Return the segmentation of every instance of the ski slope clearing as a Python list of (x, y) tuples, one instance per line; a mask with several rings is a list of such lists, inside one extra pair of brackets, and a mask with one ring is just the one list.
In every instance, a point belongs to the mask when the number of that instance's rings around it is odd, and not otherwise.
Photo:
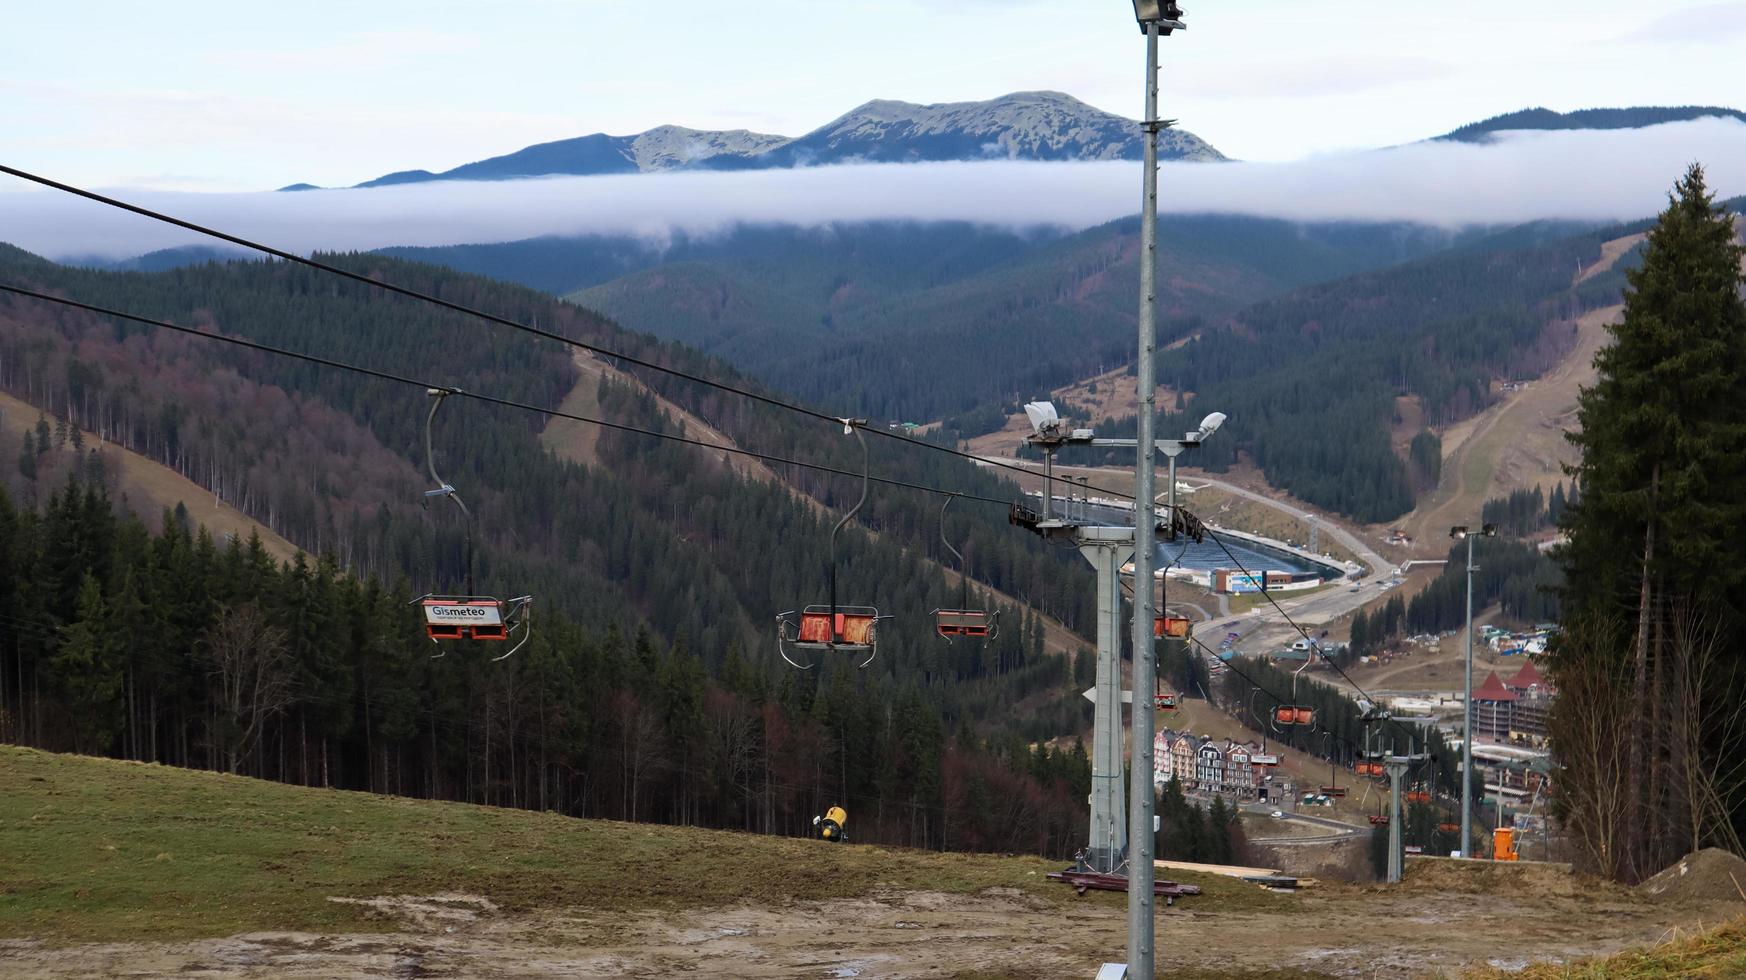
[[(99, 975), (240, 977), (457, 976), (941, 976), (1030, 977), (1084, 975), (1100, 961), (1120, 957), (1125, 935), (1123, 895), (1075, 894), (1042, 878), (1060, 864), (1036, 858), (932, 853), (596, 820), (294, 787), (214, 774), (0, 747), (0, 976), (66, 977)], [(1460, 975), (1465, 969), (1604, 954), (1746, 911), (1746, 906), (1671, 900), (1572, 877), (1548, 865), (1499, 868), (1443, 862), (1437, 874), (1422, 874), (1416, 860), (1403, 887), (1329, 885), (1296, 895), (1274, 895), (1227, 877), (1176, 874), (1206, 891), (1160, 913), (1161, 950), (1172, 975), (1201, 977), (1362, 975), (1380, 977)]]

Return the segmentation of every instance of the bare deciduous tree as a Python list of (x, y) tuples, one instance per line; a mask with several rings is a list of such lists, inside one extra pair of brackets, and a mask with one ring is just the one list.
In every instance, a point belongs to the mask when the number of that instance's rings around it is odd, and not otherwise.
[(1632, 714), (1630, 662), (1617, 651), (1598, 648), (1608, 642), (1608, 629), (1583, 630), (1571, 629), (1563, 653), (1567, 659), (1558, 673), (1559, 696), (1550, 721), (1559, 767), (1555, 785), (1561, 812), (1584, 864), (1606, 877), (1619, 877), (1630, 863), (1631, 821), (1636, 818), (1636, 795), (1630, 777)]
[(255, 606), (247, 605), (225, 609), (202, 636), (201, 645), (215, 688), (215, 704), (221, 715), (212, 735), (219, 747), (228, 772), (236, 773), (255, 747), (268, 720), (283, 712), (292, 702), (293, 665), (283, 631), (271, 626)]
[(1731, 821), (1726, 788), (1739, 785), (1746, 776), (1746, 705), (1731, 701), (1729, 692), (1741, 690), (1743, 666), (1730, 649), (1718, 617), (1708, 611), (1682, 606), (1673, 613), (1670, 655), (1673, 674), (1668, 737), (1673, 772), (1671, 776), (1680, 816), (1684, 817), (1687, 853), (1715, 843), (1741, 854), (1742, 842)]

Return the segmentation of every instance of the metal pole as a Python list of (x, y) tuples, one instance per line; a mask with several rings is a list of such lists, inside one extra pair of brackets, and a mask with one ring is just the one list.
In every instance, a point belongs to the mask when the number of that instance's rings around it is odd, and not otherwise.
[(1042, 490), (1042, 515), (1044, 520), (1050, 520), (1053, 515), (1053, 470), (1054, 450), (1045, 450), (1045, 478)]
[(1389, 849), (1387, 871), (1387, 879), (1389, 883), (1401, 882), (1403, 869), (1402, 811), (1400, 794), (1401, 782), (1405, 772), (1405, 763), (1390, 758), (1386, 763), (1391, 785), (1391, 798), (1389, 824)]
[(1467, 534), (1465, 668), (1461, 814), (1461, 852), (1463, 857), (1472, 857), (1471, 814), (1472, 745), (1474, 733), (1473, 684), (1473, 533)]
[(1130, 788), (1129, 937), (1128, 963), (1131, 977), (1151, 979), (1155, 974), (1154, 958), (1153, 763), (1155, 708), (1149, 696), (1155, 688), (1153, 574), (1155, 550), (1155, 367), (1154, 363), (1157, 212), (1158, 47), (1160, 26), (1156, 21), (1145, 24), (1147, 44), (1142, 200), (1137, 370), (1138, 402), (1134, 562), (1135, 602), (1133, 628), (1132, 784)]

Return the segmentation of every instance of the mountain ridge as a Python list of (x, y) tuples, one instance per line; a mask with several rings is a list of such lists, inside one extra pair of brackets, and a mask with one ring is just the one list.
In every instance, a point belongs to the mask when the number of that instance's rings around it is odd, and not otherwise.
[(1746, 123), (1746, 112), (1721, 106), (1663, 106), (1601, 107), (1560, 112), (1537, 106), (1506, 113), (1461, 126), (1427, 141), (1489, 142), (1497, 132), (1524, 130), (1601, 130), (1636, 129), (1665, 123), (1712, 117), (1731, 118)]
[[(797, 138), (744, 130), (702, 130), (668, 124), (630, 135), (598, 133), (535, 144), (445, 170), (410, 169), (391, 172), (353, 186), (363, 188), (446, 180), (500, 180), (532, 177), (643, 173), (688, 169), (779, 169), (853, 162), (909, 162), (992, 159), (1059, 160), (1140, 159), (1143, 141), (1136, 121), (1095, 108), (1063, 92), (1031, 91), (1006, 94), (989, 100), (923, 104), (883, 99), (871, 100)], [(1164, 159), (1219, 161), (1225, 156), (1187, 130), (1169, 129), (1162, 134), (1160, 152)], [(297, 182), (280, 190), (308, 190), (312, 185)]]

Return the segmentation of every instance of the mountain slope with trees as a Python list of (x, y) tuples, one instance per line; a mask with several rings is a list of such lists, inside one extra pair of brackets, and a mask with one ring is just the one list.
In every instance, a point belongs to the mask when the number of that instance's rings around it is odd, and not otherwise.
[[(463, 532), (448, 513), (420, 511), (423, 392), (10, 297), (0, 299), (0, 385), (102, 435), (166, 461), (319, 556), (278, 567), (251, 541), (214, 542), (175, 515), (116, 516), (101, 474), (77, 472), (58, 486), (9, 470), (15, 504), (0, 508), (0, 604), (16, 629), (0, 647), (0, 716), (12, 741), (263, 775), (275, 779), (630, 817), (795, 832), (832, 798), (866, 811), (865, 838), (972, 847), (979, 825), (944, 814), (995, 784), (1029, 800), (1055, 841), (1071, 837), (1082, 754), (1032, 751), (1025, 745), (1076, 729), (1086, 708), (1072, 685), (1073, 662), (1042, 654), (1040, 629), (1024, 609), (1005, 609), (999, 640), (949, 646), (931, 634), (927, 611), (959, 597), (938, 570), (937, 498), (876, 487), (860, 529), (844, 532), (844, 590), (891, 613), (874, 667), (858, 672), (839, 662), (803, 675), (776, 667), (769, 627), (774, 611), (823, 600), (829, 518), (782, 487), (743, 477), (705, 451), (627, 434), (603, 434), (595, 467), (563, 462), (540, 445), (543, 417), (459, 402), (444, 409), (434, 433), (440, 469), (479, 514), (481, 590), (536, 595), (533, 641), (501, 665), (461, 649), (435, 661), (406, 598), (462, 582)], [(0, 248), (4, 281), (554, 407), (575, 382), (575, 366), (559, 344), (494, 334), (474, 321), (285, 263), (208, 264), (149, 274), (76, 270)], [(638, 368), (641, 389), (602, 390), (603, 416), (669, 430), (652, 391), (752, 448), (858, 470), (860, 454), (833, 428)], [(718, 361), (635, 334), (531, 291), (375, 255), (331, 260), (660, 363), (746, 384)], [(1010, 529), (1001, 509), (961, 503), (952, 530), (972, 575), (1086, 629), (1091, 591), (1083, 563)], [(1002, 498), (1011, 488), (961, 461), (873, 438), (877, 474)], [(828, 508), (853, 499), (854, 481), (804, 470), (780, 475)], [(1007, 718), (1004, 707), (1028, 697), (1041, 708), (1024, 718)]]
[(1711, 106), (1683, 106), (1673, 107), (1642, 106), (1621, 108), (1593, 108), (1561, 113), (1540, 106), (1503, 114), (1459, 127), (1433, 139), (1463, 142), (1487, 142), (1498, 132), (1524, 130), (1607, 130), (1630, 129), (1703, 118), (1722, 118), (1746, 122), (1746, 112), (1730, 108)]

